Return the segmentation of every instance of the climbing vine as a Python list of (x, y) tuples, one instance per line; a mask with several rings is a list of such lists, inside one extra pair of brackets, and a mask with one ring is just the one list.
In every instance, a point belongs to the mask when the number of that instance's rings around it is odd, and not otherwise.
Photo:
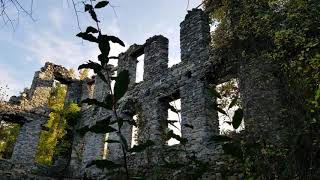
[[(318, 135), (320, 124), (319, 94), (320, 70), (320, 1), (316, 0), (245, 0), (241, 1), (233, 0), (205, 0), (206, 9), (211, 13), (211, 19), (218, 25), (216, 29), (212, 34), (212, 47), (214, 50), (215, 56), (225, 60), (231, 58), (243, 61), (250, 61), (265, 60), (277, 64), (284, 75), (287, 84), (286, 99), (290, 106), (286, 111), (290, 119), (294, 119), (295, 124), (291, 130), (287, 144), (283, 147), (277, 147), (260, 142), (250, 143), (245, 140), (237, 143), (241, 144), (243, 156), (242, 161), (245, 173), (248, 177), (263, 178), (270, 178), (311, 179), (319, 175), (318, 171), (320, 166), (319, 161), (316, 162), (311, 159), (319, 159), (320, 155), (320, 140)], [(300, 115), (296, 116), (298, 111)]]
[(61, 84), (57, 84), (57, 85), (54, 89), (52, 94), (49, 100), (49, 107), (52, 111), (49, 115), (49, 119), (47, 123), (43, 126), (40, 136), (40, 138), (38, 146), (38, 150), (36, 156), (36, 162), (43, 164), (52, 164), (53, 157), (55, 149), (58, 139), (62, 138), (63, 137), (65, 133), (66, 123), (65, 119), (61, 117), (61, 111), (63, 111), (64, 106), (64, 102), (66, 94), (66, 87), (62, 86)]
[(37, 154), (36, 155), (36, 162), (43, 164), (54, 164), (54, 157), (58, 157), (63, 154), (67, 153), (71, 147), (72, 138), (68, 136), (73, 133), (72, 131), (75, 124), (80, 115), (80, 108), (77, 104), (73, 103), (69, 103), (65, 105), (66, 87), (58, 83), (54, 89), (51, 96), (49, 100), (49, 107), (51, 111), (49, 115), (49, 119), (46, 124), (42, 128), (43, 130), (41, 131)]

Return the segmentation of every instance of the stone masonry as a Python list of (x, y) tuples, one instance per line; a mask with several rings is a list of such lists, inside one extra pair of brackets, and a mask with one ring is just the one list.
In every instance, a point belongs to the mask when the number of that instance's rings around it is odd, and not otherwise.
[[(123, 98), (119, 101), (117, 111), (120, 117), (126, 120), (132, 120), (134, 115), (138, 115), (138, 130), (136, 135), (138, 139), (138, 144), (151, 140), (156, 144), (143, 153), (129, 154), (128, 159), (129, 168), (134, 174), (149, 177), (166, 161), (183, 162), (187, 161), (180, 153), (172, 155), (172, 149), (178, 150), (184, 150), (198, 159), (210, 164), (210, 173), (201, 179), (220, 179), (223, 162), (224, 154), (220, 143), (210, 141), (211, 136), (219, 135), (219, 127), (218, 112), (213, 108), (216, 100), (210, 95), (209, 87), (227, 81), (232, 77), (240, 79), (240, 91), (245, 112), (244, 117), (246, 129), (243, 131), (250, 133), (253, 138), (264, 136), (272, 143), (282, 142), (281, 132), (285, 127), (281, 125), (282, 114), (274, 112), (285, 105), (280, 97), (281, 89), (279, 77), (276, 76), (277, 68), (269, 62), (255, 61), (238, 63), (220, 62), (210, 56), (210, 35), (209, 20), (206, 14), (201, 10), (195, 9), (188, 12), (185, 19), (181, 24), (180, 38), (181, 46), (181, 62), (168, 69), (168, 39), (160, 35), (149, 38), (144, 45), (131, 45), (127, 51), (119, 55), (118, 67), (110, 67), (110, 73), (128, 70), (130, 77), (129, 89)], [(77, 80), (63, 67), (47, 62), (44, 67), (36, 73), (30, 89), (23, 95), (19, 97), (12, 97), (10, 103), (0, 104), (0, 119), (6, 121), (13, 121), (22, 125), (11, 160), (7, 162), (16, 165), (4, 168), (1, 164), (6, 163), (0, 161), (0, 170), (12, 171), (17, 168), (22, 169), (31, 174), (37, 166), (34, 160), (41, 127), (48, 119), (49, 110), (47, 104), (53, 85), (54, 79), (68, 86), (66, 102), (73, 102), (78, 103), (85, 98), (94, 98), (102, 101), (109, 92), (108, 88), (99, 77), (88, 78), (84, 80)], [(96, 167), (85, 168), (87, 164), (94, 160), (107, 159), (122, 163), (122, 153), (119, 144), (105, 143), (106, 139), (118, 140), (117, 133), (99, 134), (80, 131), (104, 122), (109, 117), (114, 120), (112, 112), (98, 107), (82, 104), (81, 111), (81, 117), (78, 121), (73, 136), (72, 151), (68, 167), (63, 169), (59, 172), (63, 178), (78, 178), (85, 177), (96, 179), (105, 173)], [(189, 141), (184, 148), (181, 144), (168, 146), (165, 137), (167, 125), (169, 102), (175, 99), (181, 99), (181, 127), (182, 137)], [(144, 55), (144, 70), (143, 81), (135, 84), (137, 60), (140, 55)], [(132, 137), (132, 126), (125, 123), (122, 129), (123, 134), (130, 146)], [(165, 177), (179, 179), (179, 172), (171, 172)], [(234, 174), (235, 179), (242, 179), (240, 175)], [(50, 172), (52, 167), (47, 167), (46, 172)]]

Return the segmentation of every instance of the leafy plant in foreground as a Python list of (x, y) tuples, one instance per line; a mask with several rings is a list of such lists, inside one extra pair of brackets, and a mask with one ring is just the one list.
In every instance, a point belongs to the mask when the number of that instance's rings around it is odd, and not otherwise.
[[(140, 152), (155, 144), (150, 140), (142, 144), (132, 147), (134, 148), (129, 149), (127, 141), (121, 132), (121, 129), (124, 123), (128, 123), (131, 125), (136, 125), (134, 121), (124, 120), (118, 116), (118, 114), (116, 110), (118, 101), (122, 98), (128, 89), (129, 79), (129, 74), (127, 70), (120, 71), (117, 77), (113, 77), (108, 66), (109, 60), (112, 59), (118, 59), (118, 57), (109, 57), (110, 49), (110, 43), (116, 43), (122, 46), (125, 46), (124, 42), (119, 39), (118, 37), (105, 34), (103, 34), (99, 26), (100, 21), (99, 21), (95, 11), (98, 9), (106, 7), (109, 3), (108, 1), (99, 1), (94, 6), (92, 0), (90, 0), (90, 4), (84, 4), (85, 12), (89, 13), (91, 17), (96, 23), (96, 27), (88, 26), (85, 31), (77, 34), (77, 36), (87, 41), (97, 44), (101, 54), (99, 54), (97, 58), (100, 63), (94, 62), (89, 60), (87, 63), (80, 65), (78, 69), (92, 69), (102, 81), (108, 85), (109, 94), (105, 98), (103, 101), (88, 98), (82, 101), (82, 103), (86, 103), (90, 105), (95, 105), (102, 108), (113, 111), (116, 120), (111, 122), (111, 117), (108, 117), (103, 121), (90, 128), (85, 129), (84, 131), (91, 131), (97, 133), (117, 133), (119, 140), (107, 140), (108, 143), (119, 143), (121, 146), (123, 158), (123, 164), (119, 164), (108, 160), (95, 160), (86, 165), (89, 167), (95, 165), (99, 168), (111, 170), (124, 168), (127, 180), (130, 178), (127, 162), (127, 153)], [(112, 90), (111, 81), (115, 79), (115, 85)], [(117, 124), (117, 129), (112, 125)]]

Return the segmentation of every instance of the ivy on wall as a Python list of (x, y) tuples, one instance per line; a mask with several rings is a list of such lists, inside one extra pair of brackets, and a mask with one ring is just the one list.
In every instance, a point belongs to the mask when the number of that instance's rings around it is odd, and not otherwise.
[(276, 147), (258, 142), (251, 144), (246, 141), (238, 142), (242, 149), (241, 160), (243, 164), (243, 172), (249, 177), (268, 179), (280, 178), (299, 179), (311, 179), (318, 176), (320, 167), (319, 160), (313, 161), (320, 158), (320, 141), (319, 137), (320, 121), (320, 110), (319, 106), (320, 100), (320, 21), (320, 0), (315, 0), (204, 0), (206, 8), (210, 13), (212, 21), (218, 24), (214, 32), (212, 32), (212, 48), (215, 56), (223, 60), (228, 60), (233, 59), (243, 61), (256, 61), (263, 60), (271, 62), (278, 65), (281, 72), (281, 78), (285, 79), (287, 92), (283, 93), (289, 105), (287, 109), (278, 111), (285, 111), (292, 124), (287, 124), (292, 128), (289, 133), (287, 144), (282, 147)]

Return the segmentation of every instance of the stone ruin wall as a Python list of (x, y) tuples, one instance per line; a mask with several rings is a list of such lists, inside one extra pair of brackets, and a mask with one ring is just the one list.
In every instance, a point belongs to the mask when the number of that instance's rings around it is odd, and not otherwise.
[[(243, 104), (245, 124), (245, 132), (255, 139), (264, 136), (273, 143), (281, 142), (281, 133), (284, 128), (281, 121), (283, 115), (276, 110), (284, 106), (284, 102), (281, 98), (282, 89), (280, 78), (276, 75), (278, 71), (276, 66), (267, 62), (261, 63), (261, 61), (235, 62), (228, 60), (220, 61), (210, 56), (210, 35), (209, 20), (206, 14), (198, 8), (188, 12), (185, 19), (181, 24), (180, 38), (181, 44), (181, 62), (168, 69), (168, 39), (162, 36), (155, 36), (148, 39), (144, 45), (132, 45), (126, 52), (119, 55), (117, 71), (128, 70), (130, 75), (129, 90), (119, 103), (118, 112), (123, 119), (132, 119), (134, 114), (139, 114), (138, 129), (138, 142), (142, 143), (150, 139), (157, 144), (145, 153), (129, 155), (128, 162), (131, 169), (142, 174), (152, 173), (152, 169), (162, 164), (164, 159), (184, 161), (183, 157), (170, 154), (172, 148), (181, 149), (181, 145), (168, 146), (164, 139), (164, 131), (163, 122), (168, 116), (168, 103), (174, 98), (181, 99), (182, 137), (189, 139), (186, 148), (188, 152), (194, 152), (199, 159), (210, 163), (212, 173), (208, 175), (207, 179), (219, 179), (220, 172), (223, 167), (223, 152), (221, 144), (209, 141), (209, 138), (215, 135), (219, 135), (219, 126), (218, 113), (213, 109), (214, 101), (208, 90), (209, 85), (217, 85), (233, 78), (238, 78), (240, 83), (240, 92)], [(47, 107), (48, 99), (53, 86), (53, 81), (57, 80), (68, 86), (66, 101), (78, 103), (89, 97), (101, 100), (108, 94), (106, 86), (100, 78), (80, 80), (75, 79), (65, 68), (48, 62), (40, 71), (36, 72), (31, 88), (20, 97), (12, 97), (9, 103), (0, 105), (0, 116), (2, 120), (8, 121), (15, 119), (16, 123), (22, 124), (19, 136), (15, 145), (12, 157), (9, 161), (0, 161), (0, 170), (12, 172), (16, 169), (24, 169), (28, 173), (41, 171), (44, 175), (57, 172), (71, 178), (82, 177), (85, 172), (87, 176), (98, 177), (103, 172), (96, 168), (85, 168), (86, 164), (92, 160), (103, 159), (105, 135), (88, 132), (82, 134), (75, 132), (73, 136), (72, 152), (68, 161), (64, 166), (40, 167), (34, 162), (36, 150), (42, 125), (48, 120), (49, 109)], [(93, 126), (112, 115), (112, 112), (93, 106), (83, 104), (81, 108), (81, 116), (75, 128), (79, 130)], [(109, 143), (107, 147), (108, 154), (107, 159), (117, 161), (121, 160), (121, 151), (119, 145)], [(137, 58), (144, 53), (144, 71), (143, 82), (135, 83), (136, 74)], [(124, 124), (122, 132), (130, 145), (132, 133), (132, 127)], [(109, 139), (118, 139), (116, 133), (110, 133)], [(235, 172), (234, 177), (241, 179), (240, 175)], [(192, 125), (193, 129), (184, 126), (184, 124)]]

